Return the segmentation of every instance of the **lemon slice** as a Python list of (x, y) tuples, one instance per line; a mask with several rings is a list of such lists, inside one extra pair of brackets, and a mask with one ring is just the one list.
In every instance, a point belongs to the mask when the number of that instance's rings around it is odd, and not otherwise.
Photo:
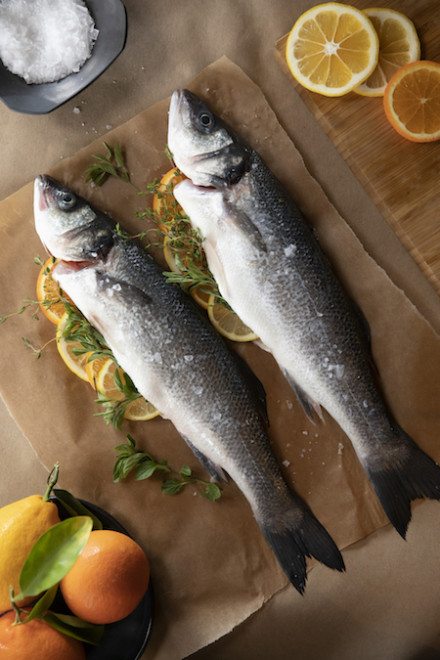
[(360, 95), (375, 97), (383, 96), (387, 83), (395, 72), (404, 65), (419, 59), (420, 55), (420, 42), (413, 22), (405, 15), (397, 11), (386, 8), (368, 8), (363, 11), (372, 22), (379, 38), (379, 58), (378, 63), (372, 74), (358, 87), (353, 90)]
[[(117, 388), (114, 377), (117, 369), (123, 383), (124, 381), (124, 373), (122, 369), (117, 366), (112, 358), (107, 358), (98, 373), (96, 380), (96, 388), (101, 394), (110, 399), (116, 400), (120, 400), (124, 399), (124, 394)], [(125, 410), (124, 417), (129, 420), (136, 421), (147, 421), (161, 414), (154, 406), (143, 397), (139, 397), (128, 404)]]
[(68, 314), (65, 313), (58, 324), (56, 330), (56, 342), (58, 350), (64, 362), (70, 370), (83, 380), (90, 381), (86, 369), (86, 365), (88, 357), (87, 353), (76, 354), (74, 350), (83, 349), (82, 344), (78, 341), (72, 341), (63, 336), (68, 322)]
[(155, 408), (155, 406), (148, 401), (143, 397), (141, 397), (129, 403), (126, 408), (124, 417), (128, 420), (135, 421), (147, 421), (160, 416), (160, 412)]
[[(60, 300), (61, 296), (59, 285), (52, 277), (52, 273), (57, 261), (50, 256), (41, 268), (37, 279), (36, 290), (37, 299), (44, 314), (53, 324), (58, 324), (66, 311), (64, 303)], [(64, 296), (69, 300), (68, 296)]]
[(245, 342), (257, 340), (258, 336), (247, 326), (242, 322), (235, 312), (228, 309), (221, 303), (217, 301), (217, 295), (211, 294), (208, 305), (208, 316), (211, 322), (221, 335), (231, 340), (239, 342)]
[(92, 351), (86, 354), (87, 360), (85, 366), (86, 374), (87, 372), (89, 382), (94, 389), (96, 389), (96, 382), (99, 372), (104, 364), (108, 361), (108, 357), (104, 356), (100, 357), (90, 360), (90, 356), (92, 355)]
[(312, 8), (301, 15), (294, 25), (287, 38), (285, 55), (291, 73), (300, 84), (311, 91), (327, 96), (341, 96), (356, 88), (370, 76), (378, 62), (379, 44), (378, 37), (371, 21), (362, 11), (350, 6), (335, 2), (329, 2)]

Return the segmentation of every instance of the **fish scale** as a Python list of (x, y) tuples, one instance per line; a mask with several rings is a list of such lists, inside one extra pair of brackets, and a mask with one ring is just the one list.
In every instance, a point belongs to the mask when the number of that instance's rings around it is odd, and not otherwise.
[(307, 415), (311, 418), (324, 407), (348, 435), (386, 513), (398, 532), (404, 537), (411, 517), (411, 500), (422, 497), (440, 500), (440, 468), (426, 455), (394, 420), (382, 395), (370, 350), (366, 322), (337, 279), (310, 226), (284, 188), (255, 151), (218, 117), (194, 94), (187, 90), (176, 90), (172, 96), (169, 114), (168, 144), (176, 164), (187, 178), (174, 187), (174, 195), (202, 236), (208, 264), (217, 282), (221, 294), (241, 320), (257, 335), (272, 354), (298, 397)]
[(53, 276), (83, 314), (101, 333), (122, 369), (130, 376), (138, 391), (170, 420), (212, 477), (221, 478), (224, 469), (237, 484), (247, 499), (262, 531), (291, 582), (301, 594), (304, 590), (306, 578), (306, 557), (313, 556), (333, 569), (344, 570), (344, 561), (334, 542), (303, 500), (286, 484), (271, 448), (264, 422), (265, 411), (261, 409), (262, 386), (236, 354), (231, 352), (194, 301), (176, 285), (168, 283), (161, 269), (151, 256), (133, 240), (120, 236), (109, 217), (95, 209), (82, 198), (48, 176), (36, 178), (34, 189), (34, 212), (36, 229), (43, 243), (60, 261), (53, 270)]

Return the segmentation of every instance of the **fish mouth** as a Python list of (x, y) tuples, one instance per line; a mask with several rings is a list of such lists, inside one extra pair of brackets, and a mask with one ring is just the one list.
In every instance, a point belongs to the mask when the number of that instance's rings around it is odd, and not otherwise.
[(48, 175), (39, 175), (35, 178), (34, 185), (34, 196), (36, 207), (39, 211), (44, 211), (50, 208), (54, 200), (54, 191), (57, 187), (57, 181)]

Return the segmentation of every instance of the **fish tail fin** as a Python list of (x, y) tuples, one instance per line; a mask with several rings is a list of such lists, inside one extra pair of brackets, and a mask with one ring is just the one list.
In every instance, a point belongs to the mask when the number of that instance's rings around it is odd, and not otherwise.
[(287, 512), (282, 521), (271, 520), (270, 524), (260, 524), (262, 531), (284, 571), (292, 584), (301, 595), (304, 591), (307, 577), (306, 558), (313, 557), (327, 566), (338, 571), (345, 571), (345, 566), (342, 556), (334, 541), (309, 508), (300, 498), (294, 495), (294, 505), (291, 510)]
[(394, 429), (395, 433), (394, 442), (397, 450), (388, 453), (379, 464), (376, 457), (369, 465), (368, 461), (364, 464), (366, 471), (381, 504), (388, 518), (400, 535), (405, 539), (408, 526), (411, 519), (411, 501), (420, 498), (426, 498), (440, 500), (440, 468), (401, 428), (396, 425)]

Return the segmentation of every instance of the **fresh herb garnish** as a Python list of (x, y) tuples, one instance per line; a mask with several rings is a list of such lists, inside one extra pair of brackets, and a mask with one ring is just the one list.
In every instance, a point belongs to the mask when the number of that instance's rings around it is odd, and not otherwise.
[(93, 154), (92, 156), (96, 161), (85, 170), (85, 178), (86, 182), (92, 182), (101, 187), (110, 175), (119, 178), (127, 183), (131, 183), (129, 171), (126, 165), (123, 153), (120, 144), (116, 142), (113, 149), (105, 142), (103, 142), (106, 152), (105, 154)]
[(164, 493), (172, 495), (179, 493), (188, 484), (199, 485), (203, 487), (201, 494), (212, 502), (221, 497), (221, 491), (219, 487), (216, 483), (206, 481), (193, 476), (190, 467), (185, 465), (180, 469), (176, 476), (172, 476), (172, 471), (167, 462), (163, 459), (156, 460), (152, 455), (145, 451), (137, 448), (133, 437), (127, 433), (128, 442), (120, 445), (116, 447), (117, 457), (113, 471), (113, 481), (118, 482), (124, 479), (134, 471), (134, 477), (137, 481), (149, 478), (155, 474), (160, 476), (162, 480), (162, 484), (161, 488)]

